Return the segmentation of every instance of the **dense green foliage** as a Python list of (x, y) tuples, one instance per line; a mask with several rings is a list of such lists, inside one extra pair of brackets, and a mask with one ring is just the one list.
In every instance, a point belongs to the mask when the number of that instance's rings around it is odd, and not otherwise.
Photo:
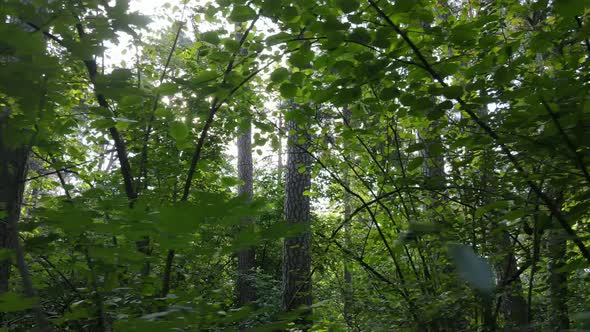
[[(590, 330), (590, 49), (590, 0), (292, 0), (215, 1), (166, 5), (156, 26), (126, 1), (42, 1), (0, 0), (0, 261), (0, 319), (2, 331), (163, 331), (244, 330), (263, 331), (309, 329), (298, 318), (310, 310), (282, 310), (283, 238), (311, 233), (312, 315), (314, 331), (537, 331)], [(284, 222), (286, 145), (297, 146), (312, 158), (312, 166), (297, 165), (299, 173), (311, 172), (312, 222), (294, 225)], [(232, 147), (248, 121), (253, 122), (254, 200), (247, 200), (235, 193), (240, 180)], [(241, 308), (236, 304), (237, 252), (252, 247), (256, 254), (253, 280), (257, 301)], [(130, 40), (123, 63), (113, 63), (104, 56), (121, 40)], [(244, 227), (243, 219), (253, 220), (252, 227)], [(283, 123), (297, 124), (297, 132)]]

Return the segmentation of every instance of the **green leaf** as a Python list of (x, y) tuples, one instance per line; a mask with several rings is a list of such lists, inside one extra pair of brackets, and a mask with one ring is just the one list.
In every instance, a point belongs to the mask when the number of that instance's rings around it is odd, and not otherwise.
[(281, 32), (274, 35), (271, 35), (266, 38), (266, 42), (268, 46), (272, 46), (285, 42), (285, 41), (293, 39), (293, 36), (290, 34), (285, 32)]
[(282, 67), (273, 71), (270, 76), (272, 82), (277, 83), (279, 83), (286, 80), (289, 76), (289, 72), (288, 69)]
[(415, 0), (398, 0), (396, 1), (395, 2), (395, 8), (396, 12), (400, 12), (402, 13), (410, 11), (417, 3)]
[(453, 102), (449, 100), (446, 100), (441, 103), (437, 105), (437, 108), (443, 110), (449, 110), (453, 108)]
[(300, 51), (292, 53), (289, 59), (290, 62), (293, 66), (301, 68), (307, 68), (314, 57), (314, 53), (308, 50), (300, 50)]
[(463, 88), (459, 86), (447, 86), (449, 87), (444, 87), (442, 90), (443, 95), (447, 98), (452, 99), (457, 99), (462, 97), (463, 95)]
[(251, 8), (248, 6), (236, 5), (232, 10), (229, 17), (230, 21), (235, 22), (242, 22), (249, 21), (255, 19), (257, 15), (255, 11)]
[(299, 165), (297, 169), (298, 173), (302, 174), (305, 173), (306, 173), (307, 169), (308, 168), (304, 165), (300, 165), (300, 167)]
[(280, 93), (283, 98), (288, 99), (295, 97), (297, 93), (297, 86), (291, 83), (287, 82), (280, 85)]
[(410, 162), (409, 162), (407, 166), (407, 170), (410, 171), (415, 169), (423, 165), (424, 163), (424, 158), (422, 157), (416, 157)]
[(359, 8), (360, 4), (359, 1), (355, 0), (337, 0), (338, 7), (345, 13), (350, 13), (354, 11)]
[(584, 9), (590, 7), (590, 1), (586, 0), (555, 0), (555, 6), (556, 12), (560, 15), (568, 18), (572, 18), (577, 15), (581, 15), (583, 13)]
[(187, 127), (184, 123), (176, 121), (176, 122), (171, 123), (170, 126), (169, 131), (171, 136), (177, 141), (181, 141), (185, 139), (188, 136), (189, 132)]
[(369, 44), (371, 41), (371, 36), (367, 29), (359, 27), (354, 29), (349, 36), (349, 39), (359, 43), (365, 44)]
[(465, 245), (455, 244), (448, 244), (448, 251), (456, 266), (460, 276), (472, 286), (475, 289), (485, 295), (491, 295), (495, 287), (494, 277), (492, 268), (488, 261), (475, 253), (471, 247)]
[(211, 44), (216, 45), (220, 43), (219, 33), (216, 31), (209, 31), (201, 34), (201, 40)]
[(400, 92), (398, 88), (394, 87), (389, 87), (384, 89), (380, 92), (379, 97), (380, 98), (383, 100), (392, 100), (399, 96), (400, 94)]
[(166, 82), (161, 84), (158, 88), (159, 95), (166, 96), (172, 95), (179, 91), (178, 86), (177, 84), (170, 82)]
[(196, 74), (192, 77), (191, 81), (191, 85), (195, 86), (206, 85), (206, 83), (208, 83), (213, 81), (219, 77), (218, 73), (214, 71), (204, 71)]
[(240, 47), (240, 43), (236, 40), (233, 38), (225, 38), (223, 41), (223, 45), (228, 51), (233, 53), (238, 52)]
[(510, 201), (505, 200), (501, 201), (498, 201), (487, 204), (478, 208), (475, 213), (475, 217), (478, 218), (482, 217), (484, 214), (488, 212), (496, 209), (507, 208), (510, 206)]
[(407, 153), (410, 153), (423, 150), (425, 147), (426, 146), (422, 143), (416, 143), (409, 145), (407, 149), (406, 150)]
[(92, 122), (92, 126), (98, 129), (104, 129), (114, 127), (116, 123), (115, 122), (112, 118), (102, 118)]
[(352, 103), (361, 99), (362, 91), (360, 87), (356, 86), (350, 88), (341, 89), (336, 92), (333, 99), (334, 103), (341, 106), (348, 105)]
[(296, 72), (291, 75), (290, 81), (295, 84), (299, 86), (301, 86), (303, 83), (306, 77), (306, 75), (302, 72)]

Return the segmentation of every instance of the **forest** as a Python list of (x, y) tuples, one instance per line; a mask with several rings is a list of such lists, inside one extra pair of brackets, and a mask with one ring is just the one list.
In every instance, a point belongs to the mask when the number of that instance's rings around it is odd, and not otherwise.
[(486, 331), (590, 331), (590, 0), (56, 0), (0, 0), (0, 323), (0, 331)]

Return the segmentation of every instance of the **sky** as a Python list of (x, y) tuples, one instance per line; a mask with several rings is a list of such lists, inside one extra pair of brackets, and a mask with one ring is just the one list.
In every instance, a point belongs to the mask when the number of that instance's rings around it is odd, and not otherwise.
[[(167, 26), (171, 23), (161, 15), (166, 11), (166, 14), (170, 15), (173, 11), (164, 9), (164, 5), (168, 2), (171, 6), (175, 6), (182, 8), (181, 0), (160, 1), (156, 0), (130, 0), (130, 10), (139, 12), (139, 13), (150, 17), (152, 21), (148, 26), (148, 29), (152, 31), (156, 31), (164, 29)], [(105, 61), (107, 65), (120, 65), (122, 61), (129, 63), (131, 63), (134, 54), (134, 50), (129, 48), (132, 39), (129, 35), (121, 33), (119, 36), (119, 44), (108, 43), (105, 45), (107, 49), (105, 53)], [(178, 12), (173, 16), (179, 20), (182, 16), (182, 12)], [(188, 15), (184, 15), (184, 21), (186, 21)], [(190, 24), (185, 26), (190, 26)]]
[[(192, 24), (189, 23), (190, 17), (190, 12), (182, 10), (185, 8), (181, 0), (157, 1), (159, 0), (130, 0), (130, 11), (137, 11), (141, 14), (148, 16), (153, 20), (148, 26), (148, 30), (153, 31), (162, 31), (174, 23), (167, 17), (171, 16), (176, 20), (181, 20), (185, 22), (184, 28), (192, 31)], [(105, 52), (105, 63), (106, 67), (120, 66), (124, 62), (128, 67), (134, 63), (135, 50), (132, 44), (132, 39), (129, 35), (123, 34), (119, 34), (119, 44), (108, 43), (105, 45), (107, 49)], [(278, 160), (278, 155), (268, 146), (260, 147), (262, 154), (253, 153), (255, 167), (268, 167), (270, 163), (277, 164)], [(237, 149), (236, 142), (234, 141), (227, 144), (224, 152), (235, 159), (237, 156)], [(198, 3), (206, 3), (207, 1), (200, 0), (194, 1), (189, 1), (188, 9)], [(273, 101), (265, 105), (267, 109), (276, 108), (276, 104)], [(253, 134), (259, 132), (255, 127)], [(178, 10), (172, 10), (176, 6)], [(207, 24), (201, 22), (201, 26)], [(286, 160), (285, 155), (282, 160)], [(167, 2), (170, 6), (166, 6)]]

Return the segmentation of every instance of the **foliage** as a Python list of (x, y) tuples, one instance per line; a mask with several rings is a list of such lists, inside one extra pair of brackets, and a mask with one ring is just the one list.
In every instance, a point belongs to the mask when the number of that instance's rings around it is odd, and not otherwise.
[[(266, 0), (165, 4), (163, 17), (145, 17), (126, 1), (0, 1), (0, 171), (11, 170), (11, 151), (25, 147), (29, 158), (17, 229), (36, 296), (27, 296), (24, 278), (13, 268), (4, 291), (0, 286), (0, 320), (7, 331), (26, 331), (39, 324), (38, 308), (59, 331), (296, 330), (301, 311), (283, 312), (280, 307), (283, 239), (304, 232), (312, 232), (313, 331), (366, 330), (466, 331), (587, 329), (590, 325), (590, 226), (589, 219), (590, 103), (588, 89), (590, 58), (590, 1), (448, 1)], [(288, 144), (306, 146), (314, 166), (297, 165), (299, 173), (311, 172), (314, 185), (305, 192), (313, 201), (312, 227), (290, 227), (283, 219), (285, 169), (281, 165)], [(255, 157), (254, 200), (237, 197), (235, 188), (240, 184), (231, 147), (247, 120), (252, 122)], [(235, 306), (236, 252), (254, 247), (257, 267), (252, 275), (259, 300), (246, 307)], [(126, 63), (109, 63), (105, 54), (124, 38), (130, 39)], [(18, 264), (18, 246), (1, 242), (0, 260)], [(1, 188), (0, 218), (9, 220), (7, 189)], [(254, 228), (243, 227), (244, 218), (254, 220)], [(288, 122), (298, 124), (298, 133), (283, 124)], [(170, 23), (148, 26), (153, 19)]]

